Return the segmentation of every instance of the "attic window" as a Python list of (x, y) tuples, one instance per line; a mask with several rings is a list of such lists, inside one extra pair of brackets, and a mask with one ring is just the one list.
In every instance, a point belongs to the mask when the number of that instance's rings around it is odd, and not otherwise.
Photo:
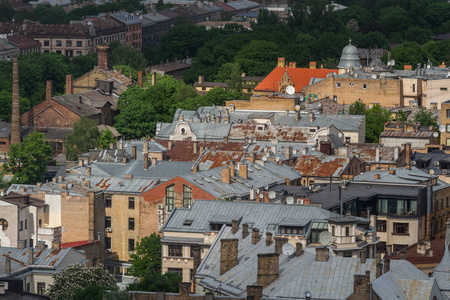
[(220, 230), (224, 224), (220, 223), (210, 223), (210, 230), (213, 231), (220, 231)]
[(257, 126), (257, 130), (262, 131), (264, 130), (264, 126), (262, 124), (261, 126)]
[(193, 222), (194, 221), (190, 219), (186, 219), (183, 224), (183, 226), (191, 226)]
[(309, 131), (311, 133), (315, 133), (316, 131), (316, 129), (312, 128), (310, 128)]
[(279, 232), (281, 233), (279, 234), (290, 234), (299, 235), (303, 235), (303, 227), (285, 226), (280, 226)]

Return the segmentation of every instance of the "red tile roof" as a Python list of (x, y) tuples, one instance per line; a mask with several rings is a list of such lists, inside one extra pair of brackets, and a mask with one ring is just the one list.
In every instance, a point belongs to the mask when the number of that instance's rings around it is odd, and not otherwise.
[(302, 88), (308, 86), (312, 77), (319, 78), (326, 78), (327, 74), (337, 72), (335, 73), (339, 73), (337, 69), (316, 69), (302, 68), (280, 67), (276, 67), (270, 74), (265, 77), (265, 79), (256, 86), (254, 90), (257, 91), (261, 91), (278, 92), (278, 83), (281, 79), (285, 72), (286, 69), (294, 85), (296, 92), (300, 92)]
[(65, 243), (61, 243), (61, 248), (63, 249), (70, 248), (74, 248), (80, 246), (87, 245), (93, 243), (97, 243), (100, 241), (96, 241), (90, 242), (87, 240), (85, 241), (69, 242)]

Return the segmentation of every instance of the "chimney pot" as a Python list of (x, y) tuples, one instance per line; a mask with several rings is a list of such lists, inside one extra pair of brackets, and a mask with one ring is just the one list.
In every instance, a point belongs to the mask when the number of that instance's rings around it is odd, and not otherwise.
[(72, 74), (68, 74), (67, 76), (66, 74), (66, 95), (70, 95), (73, 94), (73, 76)]
[(239, 165), (239, 176), (244, 179), (247, 180), (248, 178), (248, 165), (244, 163)]
[(376, 266), (376, 278), (380, 277), (382, 274), (382, 272), (383, 264), (379, 263), (377, 263)]
[(273, 282), (279, 277), (279, 254), (275, 253), (265, 253), (263, 254), (257, 254), (258, 259), (257, 268), (257, 284), (264, 288), (268, 286)]
[(137, 148), (138, 147), (134, 146), (132, 148), (132, 155), (134, 160), (138, 159), (137, 158)]
[(238, 220), (232, 220), (232, 233), (235, 234), (237, 233), (239, 227), (238, 222)]
[(301, 242), (297, 242), (299, 243), (296, 243), (296, 256), (299, 256), (303, 254), (304, 250), (303, 251), (303, 246)]
[(249, 227), (247, 223), (243, 223), (245, 224), (242, 224), (242, 239), (244, 239), (249, 235), (248, 228)]
[(221, 275), (227, 272), (235, 266), (238, 265), (238, 244), (239, 240), (237, 239), (222, 239), (221, 241), (221, 245), (220, 268), (220, 273)]
[(329, 251), (327, 247), (319, 247), (317, 248), (316, 249), (316, 261), (319, 261), (324, 262), (328, 261), (329, 257)]
[(366, 263), (366, 252), (363, 248), (360, 252), (360, 255), (361, 263)]
[(269, 232), (266, 232), (266, 246), (270, 246), (273, 242), (273, 233)]
[(148, 168), (148, 162), (149, 164), (148, 159), (148, 153), (144, 153), (144, 157), (143, 161), (144, 165), (144, 170), (147, 170)]
[(33, 248), (28, 248), (27, 250), (28, 262), (27, 261), (28, 265), (33, 265)]
[(255, 228), (253, 228), (252, 231), (252, 244), (257, 244), (259, 242), (260, 238), (259, 233), (259, 229)]
[(384, 273), (387, 273), (390, 269), (390, 259), (384, 259)]
[(288, 242), (288, 240), (287, 238), (279, 237), (275, 237), (275, 253), (277, 254), (281, 254), (282, 252), (282, 246)]
[(231, 173), (230, 169), (225, 167), (225, 168), (222, 169), (222, 182), (227, 183), (225, 184), (230, 184), (230, 173)]

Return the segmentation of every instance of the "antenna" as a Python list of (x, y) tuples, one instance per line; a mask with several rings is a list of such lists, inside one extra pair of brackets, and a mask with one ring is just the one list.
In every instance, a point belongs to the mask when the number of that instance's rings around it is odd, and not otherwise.
[(293, 95), (295, 92), (295, 88), (292, 86), (287, 86), (286, 89), (286, 93), (290, 95)]
[(282, 253), (286, 255), (288, 257), (289, 257), (296, 252), (296, 251), (295, 247), (291, 244), (289, 243), (285, 243), (282, 247)]
[(328, 231), (324, 231), (319, 234), (319, 243), (323, 246), (327, 246), (331, 244), (333, 240), (332, 234)]
[(286, 204), (293, 204), (294, 202), (294, 198), (291, 196), (290, 196), (286, 198)]
[(274, 191), (270, 191), (269, 194), (269, 199), (271, 199), (271, 200), (276, 198), (276, 192)]

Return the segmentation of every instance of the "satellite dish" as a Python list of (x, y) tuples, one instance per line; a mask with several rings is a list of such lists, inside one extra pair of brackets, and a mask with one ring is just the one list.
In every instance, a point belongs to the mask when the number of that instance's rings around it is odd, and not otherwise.
[(304, 95), (301, 95), (300, 97), (300, 101), (304, 101)]
[(261, 194), (263, 193), (259, 194), (259, 198), (262, 199), (263, 198), (263, 194)]
[(300, 105), (296, 105), (295, 108), (296, 111), (299, 111), (301, 109)]
[(265, 156), (263, 156), (262, 159), (264, 162), (267, 161), (267, 157)]
[(286, 89), (286, 93), (290, 95), (293, 95), (295, 92), (295, 88), (292, 86), (287, 86)]
[(278, 155), (275, 159), (277, 162), (280, 161), (280, 157), (279, 159)]
[(333, 239), (332, 234), (328, 231), (324, 231), (319, 234), (319, 242), (322, 246), (326, 246), (330, 244), (332, 244), (331, 243)]
[(282, 247), (282, 251), (286, 256), (290, 256), (296, 252), (296, 251), (295, 247), (291, 244), (289, 243), (285, 243)]
[(291, 196), (290, 196), (286, 198), (286, 203), (289, 204), (293, 204), (294, 202), (294, 198)]
[(343, 137), (343, 133), (341, 132), (339, 132), (338, 135), (338, 137), (341, 137), (339, 138)]
[(430, 169), (429, 172), (430, 175), (434, 175), (434, 173), (435, 173), (433, 169)]
[(274, 199), (276, 196), (276, 192), (274, 191), (270, 191), (269, 194), (269, 199)]
[(394, 66), (395, 64), (395, 60), (390, 60), (389, 63), (390, 66)]
[(377, 77), (377, 75), (376, 74), (372, 74), (371, 78), (372, 76), (372, 79), (376, 79)]
[(439, 124), (439, 132), (443, 133), (444, 131), (445, 133), (445, 127), (442, 123), (440, 126)]
[(434, 137), (438, 137), (439, 135), (439, 133), (438, 132), (434, 132), (433, 135)]

